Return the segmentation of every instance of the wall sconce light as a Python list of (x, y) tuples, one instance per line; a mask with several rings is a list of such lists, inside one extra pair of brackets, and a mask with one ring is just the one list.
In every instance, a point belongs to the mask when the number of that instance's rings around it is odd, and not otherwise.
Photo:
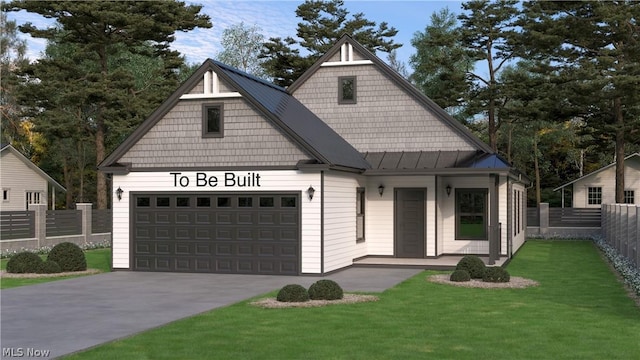
[(116, 191), (116, 195), (118, 200), (120, 201), (122, 199), (122, 195), (124, 191), (119, 187), (118, 188)]
[(379, 195), (382, 196), (384, 191), (385, 186), (382, 183), (378, 188)]
[(310, 201), (312, 200), (315, 192), (315, 190), (311, 185), (307, 190), (308, 196)]
[(450, 185), (447, 185), (446, 188), (446, 192), (448, 197), (450, 196), (451, 192), (452, 189)]

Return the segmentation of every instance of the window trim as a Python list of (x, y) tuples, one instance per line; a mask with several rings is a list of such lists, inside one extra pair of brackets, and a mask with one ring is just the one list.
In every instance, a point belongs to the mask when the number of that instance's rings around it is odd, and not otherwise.
[[(488, 236), (489, 232), (488, 227), (489, 206), (488, 205), (488, 192), (489, 192), (487, 188), (455, 188), (455, 211), (454, 215), (455, 229), (455, 240), (468, 241), (488, 241), (489, 237)], [(484, 196), (483, 219), (483, 223), (484, 231), (481, 237), (460, 236), (459, 232), (460, 230), (460, 215), (461, 217), (459, 197), (461, 193), (480, 193)]]
[[(635, 204), (635, 190), (631, 189), (627, 190), (624, 190), (623, 203), (626, 204)], [(630, 202), (627, 201), (629, 198)]]
[[(357, 104), (357, 76), (342, 76), (338, 78), (338, 104)], [(353, 99), (344, 99), (344, 95), (343, 80), (353, 80)]]
[[(587, 206), (592, 205), (601, 205), (602, 203), (602, 197), (603, 193), (602, 191), (603, 187), (601, 186), (593, 186), (589, 185), (588, 184), (586, 193), (587, 199), (586, 204)], [(599, 202), (591, 202), (591, 191), (592, 189), (596, 190), (599, 192)], [(598, 195), (598, 194), (593, 194), (595, 195), (593, 196)], [(596, 200), (598, 199), (593, 199)]]
[[(357, 187), (356, 190), (356, 243), (362, 243), (366, 241), (366, 228), (365, 224), (366, 218), (366, 204), (365, 206), (366, 198), (365, 187)], [(358, 238), (358, 218), (362, 218), (361, 225), (362, 223), (362, 237)], [(359, 202), (360, 207), (357, 206)]]
[[(208, 103), (202, 105), (202, 138), (224, 138), (224, 103)], [(220, 117), (219, 122), (220, 120), (220, 132), (208, 132), (208, 110), (211, 108), (219, 108)]]

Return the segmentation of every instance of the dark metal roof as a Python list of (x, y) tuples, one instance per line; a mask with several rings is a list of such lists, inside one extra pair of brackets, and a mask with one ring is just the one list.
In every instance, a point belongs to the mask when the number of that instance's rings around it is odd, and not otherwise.
[(365, 159), (371, 164), (372, 169), (381, 170), (393, 170), (404, 169), (404, 170), (459, 168), (470, 167), (475, 168), (478, 162), (476, 159), (480, 157), (479, 153), (475, 151), (420, 151), (416, 152), (368, 152), (364, 154)]
[(264, 110), (268, 111), (283, 129), (319, 156), (321, 160), (329, 165), (343, 166), (358, 169), (366, 169), (371, 168), (369, 164), (356, 149), (313, 113), (284, 89), (219, 62), (211, 60), (233, 84), (238, 87), (239, 92), (258, 103)]

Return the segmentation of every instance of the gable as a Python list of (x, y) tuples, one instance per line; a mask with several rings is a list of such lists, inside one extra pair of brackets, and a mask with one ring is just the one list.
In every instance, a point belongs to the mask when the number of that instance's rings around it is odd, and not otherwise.
[[(337, 44), (293, 84), (287, 89), (306, 106), (361, 152), (398, 151), (482, 151), (493, 154), (493, 151), (461, 124), (450, 116), (393, 70), (346, 34)], [(356, 103), (338, 104), (339, 90), (338, 82), (340, 77), (355, 77)]]
[[(120, 159), (120, 163), (130, 163), (132, 168), (176, 168), (209, 167), (263, 166), (294, 166), (298, 161), (309, 159), (309, 155), (304, 152), (277, 130), (254, 109), (241, 98), (232, 99), (182, 100), (159, 121)], [(207, 138), (202, 136), (202, 118), (203, 104), (223, 104), (224, 138)]]
[(0, 158), (0, 187), (9, 188), (22, 189), (28, 191), (43, 191), (46, 193), (48, 183), (61, 191), (66, 191), (66, 189), (17, 150), (10, 145), (2, 146)]

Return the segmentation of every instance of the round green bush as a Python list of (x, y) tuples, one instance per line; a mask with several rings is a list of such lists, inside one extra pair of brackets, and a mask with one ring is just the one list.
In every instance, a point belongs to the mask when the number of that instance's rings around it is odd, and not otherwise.
[(482, 260), (478, 256), (472, 255), (466, 255), (459, 261), (456, 267), (456, 270), (466, 270), (469, 274), (472, 279), (482, 279), (483, 277), (486, 266)]
[(25, 251), (17, 254), (10, 258), (7, 264), (6, 271), (9, 273), (37, 273), (40, 268), (43, 261), (37, 254), (30, 252)]
[(466, 270), (456, 270), (451, 274), (450, 279), (450, 281), (457, 282), (465, 282), (470, 281), (471, 278), (469, 272)]
[(85, 255), (81, 248), (76, 244), (68, 242), (64, 242), (54, 246), (48, 255), (47, 260), (51, 260), (57, 263), (63, 272), (76, 271), (83, 271), (87, 269), (87, 265)]
[(47, 261), (42, 262), (39, 269), (38, 268), (38, 273), (45, 274), (49, 274), (58, 273), (62, 272), (62, 271), (59, 265), (54, 261), (50, 260), (45, 260)]
[(289, 284), (280, 289), (277, 295), (277, 301), (284, 302), (305, 302), (309, 300), (309, 294), (307, 290), (303, 286), (296, 284)]
[(495, 267), (487, 267), (484, 274), (483, 279), (484, 282), (491, 282), (495, 283), (502, 282), (510, 282), (510, 274), (502, 267), (497, 266)]
[(324, 279), (318, 281), (311, 285), (308, 292), (311, 300), (335, 300), (342, 299), (344, 295), (343, 290), (335, 281)]

